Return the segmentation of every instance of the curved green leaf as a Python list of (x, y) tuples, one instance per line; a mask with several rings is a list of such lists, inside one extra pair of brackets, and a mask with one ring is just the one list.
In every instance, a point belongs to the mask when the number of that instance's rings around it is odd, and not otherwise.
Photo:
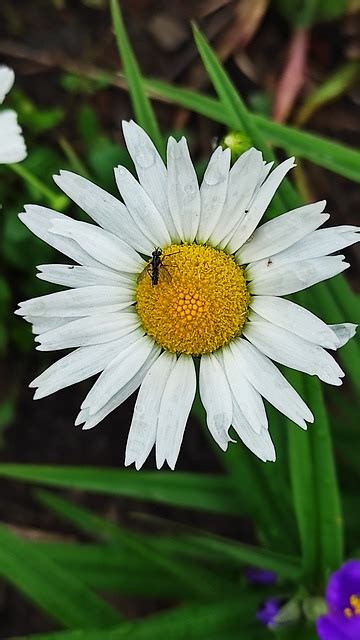
[(4, 579), (8, 580), (49, 615), (68, 627), (92, 627), (97, 626), (108, 627), (117, 623), (122, 619), (121, 615), (114, 610), (85, 586), (83, 582), (42, 554), (35, 546), (31, 546), (3, 526), (0, 529), (0, 573)]

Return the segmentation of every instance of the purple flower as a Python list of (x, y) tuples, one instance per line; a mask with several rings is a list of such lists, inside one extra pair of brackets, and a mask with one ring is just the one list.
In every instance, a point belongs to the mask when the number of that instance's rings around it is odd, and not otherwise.
[(257, 610), (256, 615), (257, 620), (267, 627), (272, 628), (276, 627), (276, 617), (285, 601), (281, 598), (273, 597), (264, 601), (261, 607)]
[(350, 560), (343, 565), (339, 570), (333, 573), (328, 582), (326, 593), (326, 600), (328, 608), (327, 614), (319, 617), (316, 624), (318, 635), (321, 640), (360, 640), (360, 560)]
[(245, 576), (247, 580), (250, 584), (257, 585), (270, 585), (274, 584), (277, 580), (277, 576), (275, 572), (254, 567), (250, 567), (245, 570)]

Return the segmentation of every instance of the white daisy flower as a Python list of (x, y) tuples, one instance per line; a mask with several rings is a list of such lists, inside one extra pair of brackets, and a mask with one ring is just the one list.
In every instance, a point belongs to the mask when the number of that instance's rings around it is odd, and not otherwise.
[[(17, 116), (14, 110), (4, 110), (0, 112), (0, 164), (8, 164), (22, 161), (26, 157), (27, 153), (25, 144), (21, 129), (17, 122)], [(0, 104), (3, 102), (5, 97), (12, 87), (14, 83), (14, 74), (13, 70), (5, 66), (0, 66)]]
[(281, 297), (299, 291), (342, 272), (349, 266), (342, 255), (329, 255), (358, 241), (357, 227), (343, 226), (318, 230), (329, 217), (324, 211), (325, 201), (308, 204), (257, 227), (284, 176), (294, 165), (293, 157), (274, 168), (264, 162), (260, 152), (252, 148), (241, 156), (230, 170), (230, 151), (217, 148), (210, 159), (200, 189), (185, 139), (168, 141), (167, 168), (146, 133), (133, 122), (123, 122), (125, 140), (136, 169), (139, 183), (125, 167), (116, 167), (115, 176), (124, 204), (82, 177), (64, 170), (54, 177), (56, 184), (100, 226), (77, 221), (44, 207), (29, 204), (19, 218), (32, 232), (79, 264), (39, 265), (38, 278), (70, 288), (21, 303), (17, 312), (32, 324), (39, 350), (74, 349), (35, 379), (30, 386), (37, 388), (34, 398), (41, 398), (87, 378), (100, 374), (83, 402), (75, 424), (83, 424), (83, 430), (94, 427), (140, 387), (127, 442), (125, 464), (140, 468), (155, 445), (157, 467), (175, 467), (197, 384), (195, 361), (199, 363), (198, 375), (200, 396), (206, 412), (208, 429), (222, 450), (227, 450), (231, 425), (244, 444), (263, 461), (276, 460), (263, 398), (303, 429), (314, 418), (309, 408), (271, 360), (317, 377), (330, 384), (339, 385), (344, 374), (335, 360), (325, 349), (335, 350), (347, 342), (357, 328), (353, 324), (328, 325), (307, 310)]

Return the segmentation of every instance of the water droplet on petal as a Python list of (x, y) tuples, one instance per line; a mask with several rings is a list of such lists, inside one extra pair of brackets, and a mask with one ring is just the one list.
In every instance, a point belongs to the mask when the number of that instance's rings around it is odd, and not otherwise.
[(221, 173), (217, 167), (213, 167), (209, 166), (204, 176), (204, 180), (207, 185), (212, 186), (218, 184), (223, 181), (225, 176)]
[(183, 188), (185, 193), (189, 195), (192, 195), (194, 192), (195, 194), (196, 187), (194, 183), (195, 182), (193, 182), (186, 184)]
[(135, 159), (137, 163), (141, 168), (145, 169), (149, 168), (154, 165), (155, 161), (155, 151), (149, 148), (141, 148), (140, 150), (136, 152)]

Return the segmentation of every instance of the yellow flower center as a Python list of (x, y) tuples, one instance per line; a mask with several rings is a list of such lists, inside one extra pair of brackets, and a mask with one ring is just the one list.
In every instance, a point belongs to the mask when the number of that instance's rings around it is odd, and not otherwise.
[(195, 244), (170, 245), (161, 251), (158, 269), (151, 259), (139, 278), (136, 296), (136, 308), (146, 332), (160, 345), (169, 352), (197, 355), (214, 352), (240, 334), (246, 319), (250, 299), (243, 270), (228, 254), (210, 247)]
[(351, 618), (355, 615), (360, 617), (360, 595), (358, 594), (354, 594), (350, 596), (349, 601), (349, 606), (344, 609), (344, 613), (345, 617), (350, 618)]

